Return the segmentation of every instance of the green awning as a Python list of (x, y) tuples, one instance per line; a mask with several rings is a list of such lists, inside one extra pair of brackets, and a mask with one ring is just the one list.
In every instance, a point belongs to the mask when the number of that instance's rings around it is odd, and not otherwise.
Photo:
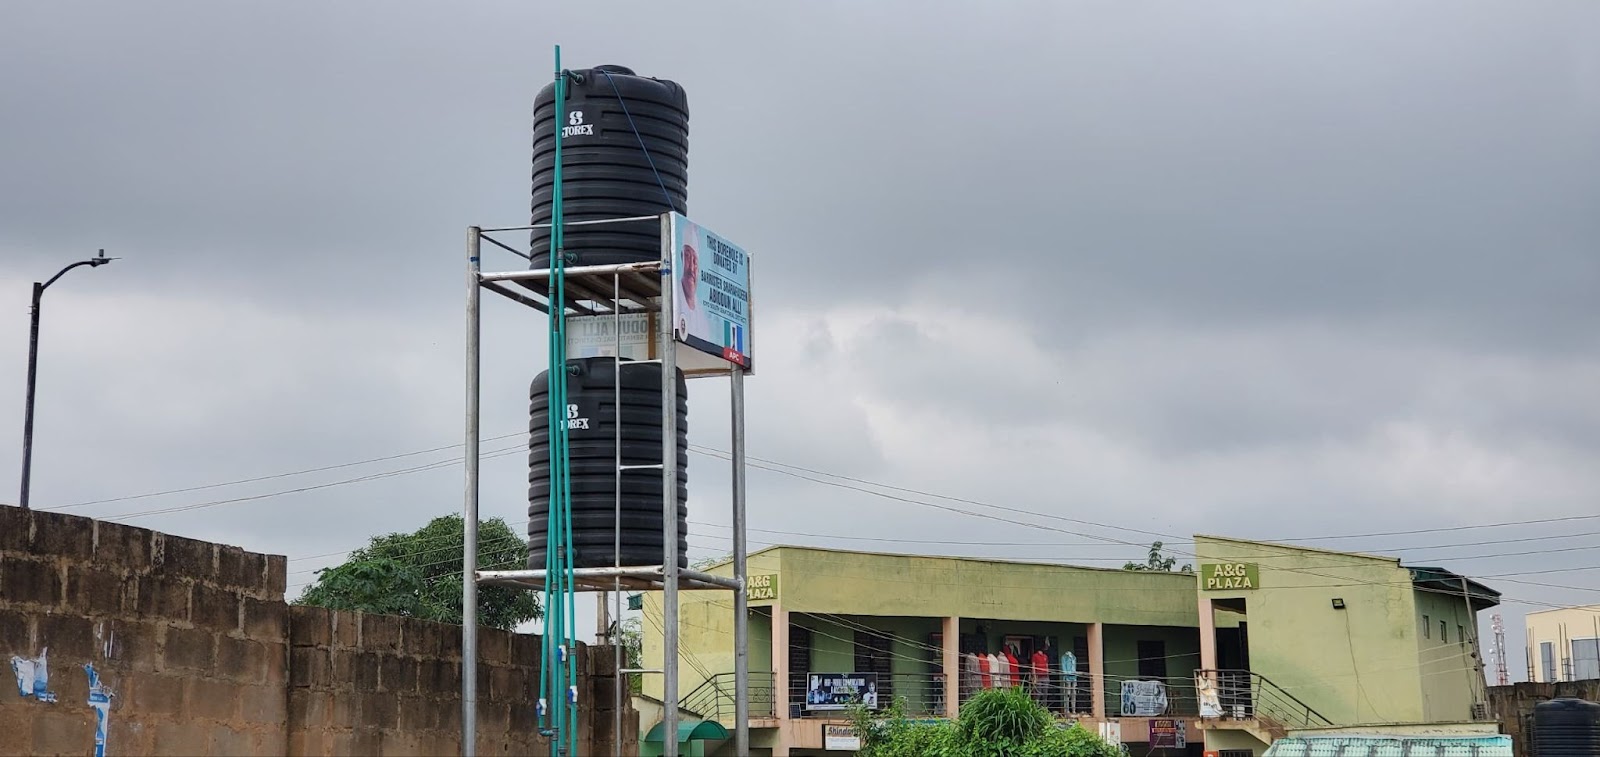
[[(678, 722), (678, 742), (682, 743), (691, 740), (724, 740), (728, 739), (728, 733), (724, 726), (715, 721)], [(662, 734), (664, 723), (657, 722), (646, 734), (643, 742), (652, 743), (659, 743), (663, 741)]]

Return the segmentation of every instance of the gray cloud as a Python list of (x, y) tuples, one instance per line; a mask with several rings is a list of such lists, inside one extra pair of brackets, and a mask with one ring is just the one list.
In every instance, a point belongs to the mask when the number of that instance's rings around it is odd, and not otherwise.
[[(447, 445), (460, 437), (462, 241), (466, 224), (518, 224), (526, 217), (531, 96), (550, 78), (549, 48), (559, 35), (571, 67), (613, 62), (684, 83), (693, 103), (691, 212), (757, 253), (762, 371), (750, 382), (751, 454), (816, 469), (1145, 531), (1277, 537), (1434, 527), (1594, 512), (1600, 408), (1595, 399), (1600, 242), (1600, 54), (1589, 38), (1600, 13), (1587, 2), (1527, 6), (1356, 3), (1146, 9), (1050, 3), (762, 7), (706, 3), (668, 13), (645, 3), (602, 16), (580, 6), (422, 5), (6, 4), (0, 24), (0, 312), (13, 313), (10, 347), (0, 346), (0, 426), (19, 426), (27, 282), (101, 246), (128, 260), (65, 280), (47, 298), (36, 492), (41, 503), (68, 503), (288, 471)], [(460, 470), (448, 468), (142, 519), (140, 524), (304, 557), (342, 549), (459, 506)], [(779, 531), (955, 540), (1094, 541), (1047, 525), (1137, 544), (1154, 537), (1041, 519), (1032, 530), (752, 470), (752, 526)], [(527, 380), (543, 366), (542, 324), (493, 299), (485, 334), (485, 435), (525, 428)], [(82, 509), (108, 516), (264, 492), (448, 459), (448, 451), (326, 474)], [(1592, 552), (1502, 557), (1471, 547), (1401, 551), (1481, 574), (1593, 564)], [(525, 468), (516, 454), (486, 462), (485, 512), (522, 520)], [(692, 389), (694, 443), (726, 449), (725, 383), (713, 379)], [(1388, 549), (1564, 533), (1559, 525), (1328, 543)], [(726, 523), (727, 472), (698, 455), (691, 466), (697, 522)], [(1540, 602), (1590, 602), (1593, 591), (1504, 583), (1508, 596)], [(1119, 544), (1029, 551), (1104, 562), (1138, 556), (1138, 548)], [(1595, 590), (1592, 570), (1531, 579)], [(697, 552), (724, 549), (718, 538), (695, 538)]]

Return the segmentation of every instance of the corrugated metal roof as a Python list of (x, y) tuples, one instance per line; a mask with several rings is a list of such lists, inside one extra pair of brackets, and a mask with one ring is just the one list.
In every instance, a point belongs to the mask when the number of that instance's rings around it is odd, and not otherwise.
[(1440, 737), (1372, 736), (1300, 736), (1283, 738), (1273, 742), (1263, 757), (1513, 757), (1511, 737), (1503, 735), (1483, 735), (1479, 736)]

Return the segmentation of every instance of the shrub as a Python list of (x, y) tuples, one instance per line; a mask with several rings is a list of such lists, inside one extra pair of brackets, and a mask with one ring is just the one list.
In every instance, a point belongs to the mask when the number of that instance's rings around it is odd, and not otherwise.
[(1032, 700), (1024, 689), (985, 689), (963, 705), (957, 721), (913, 721), (905, 716), (903, 699), (897, 698), (882, 712), (874, 712), (858, 705), (850, 709), (852, 726), (862, 739), (861, 757), (1123, 757), (1122, 750), (1079, 726), (1060, 727), (1049, 712)]

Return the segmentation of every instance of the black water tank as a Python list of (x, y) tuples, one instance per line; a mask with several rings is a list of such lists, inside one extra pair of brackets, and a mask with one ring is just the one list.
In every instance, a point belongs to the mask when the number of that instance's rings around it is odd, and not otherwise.
[[(672, 210), (687, 214), (688, 101), (684, 89), (674, 82), (638, 76), (621, 65), (571, 71), (562, 116), (563, 213), (565, 222), (656, 215)], [(659, 220), (565, 228), (564, 243), (571, 265), (593, 265), (660, 260)], [(531, 224), (549, 223), (552, 219), (556, 110), (554, 81), (539, 92), (535, 100)], [(532, 268), (549, 268), (549, 229), (531, 231)]]
[(1537, 704), (1534, 709), (1534, 756), (1539, 757), (1595, 757), (1600, 754), (1600, 703), (1572, 698), (1559, 698)]
[[(621, 465), (658, 465), (654, 468), (621, 472), (621, 560), (614, 562), (617, 478), (615, 423), (617, 361), (609, 356), (568, 360), (568, 425), (575, 567), (635, 566), (660, 565), (663, 559), (662, 400), (662, 366), (658, 363), (621, 362)], [(529, 528), (530, 568), (541, 569), (545, 566), (550, 487), (548, 407), (548, 370), (535, 377), (530, 392)], [(678, 464), (677, 517), (679, 566), (687, 568), (687, 392), (682, 370), (677, 372), (677, 450)]]

